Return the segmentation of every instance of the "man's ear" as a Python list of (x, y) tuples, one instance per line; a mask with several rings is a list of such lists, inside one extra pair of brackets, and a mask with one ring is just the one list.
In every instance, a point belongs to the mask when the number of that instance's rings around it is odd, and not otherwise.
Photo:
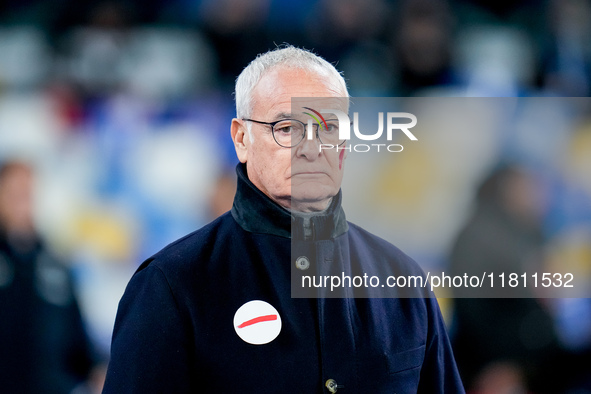
[(339, 161), (339, 170), (342, 170), (344, 165), (344, 161), (347, 157), (349, 150), (344, 148), (347, 148), (349, 141), (347, 141), (341, 146), (338, 147), (341, 149), (337, 149)]
[(234, 117), (231, 124), (231, 135), (234, 145), (236, 152), (238, 158), (241, 163), (246, 163), (247, 159), (248, 147), (250, 141), (248, 141), (248, 132), (246, 126), (244, 122)]

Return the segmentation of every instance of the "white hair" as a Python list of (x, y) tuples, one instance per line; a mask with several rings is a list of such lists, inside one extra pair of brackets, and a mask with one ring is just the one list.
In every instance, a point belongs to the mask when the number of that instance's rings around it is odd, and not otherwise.
[[(324, 77), (333, 79), (343, 93), (343, 97), (348, 97), (348, 90), (343, 76), (338, 72), (334, 66), (321, 57), (307, 50), (288, 45), (289, 46), (283, 46), (259, 55), (241, 72), (236, 81), (235, 90), (236, 110), (238, 118), (246, 119), (250, 117), (254, 106), (253, 95), (253, 91), (256, 86), (265, 73), (275, 67), (280, 66), (292, 69), (299, 69), (313, 73), (319, 74)], [(247, 126), (250, 136), (250, 125)]]

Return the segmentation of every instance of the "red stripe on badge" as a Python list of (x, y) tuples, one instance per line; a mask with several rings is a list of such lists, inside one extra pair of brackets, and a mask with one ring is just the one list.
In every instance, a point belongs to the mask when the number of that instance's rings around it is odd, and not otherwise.
[(272, 321), (277, 320), (278, 316), (274, 314), (272, 315), (267, 315), (261, 316), (248, 320), (237, 326), (237, 328), (242, 328), (255, 324), (262, 322), (268, 321)]

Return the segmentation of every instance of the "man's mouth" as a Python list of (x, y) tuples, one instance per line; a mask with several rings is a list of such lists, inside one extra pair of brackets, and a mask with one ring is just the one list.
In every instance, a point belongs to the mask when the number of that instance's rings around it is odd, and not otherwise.
[(298, 172), (292, 173), (292, 176), (313, 176), (326, 175), (326, 173), (321, 171), (300, 171), (302, 172)]

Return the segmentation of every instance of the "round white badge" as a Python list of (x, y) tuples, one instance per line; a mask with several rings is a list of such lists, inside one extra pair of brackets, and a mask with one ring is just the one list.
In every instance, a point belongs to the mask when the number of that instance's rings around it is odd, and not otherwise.
[(273, 306), (266, 302), (258, 300), (253, 300), (242, 305), (236, 312), (233, 321), (234, 327), (237, 334), (241, 339), (250, 344), (259, 345), (265, 344), (271, 342), (279, 335), (282, 326), (282, 322), (278, 312)]

